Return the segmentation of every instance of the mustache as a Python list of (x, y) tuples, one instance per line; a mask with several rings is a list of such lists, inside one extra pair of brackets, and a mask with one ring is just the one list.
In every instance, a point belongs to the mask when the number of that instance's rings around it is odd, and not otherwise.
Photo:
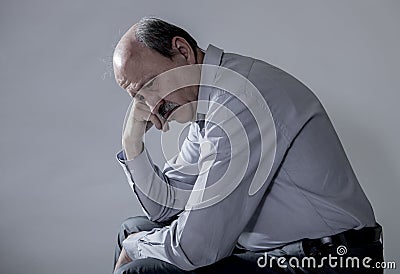
[(171, 113), (175, 108), (179, 107), (179, 104), (168, 101), (167, 101), (161, 105), (160, 106), (158, 110), (158, 112), (162, 117), (166, 119), (167, 117), (168, 119), (167, 114)]

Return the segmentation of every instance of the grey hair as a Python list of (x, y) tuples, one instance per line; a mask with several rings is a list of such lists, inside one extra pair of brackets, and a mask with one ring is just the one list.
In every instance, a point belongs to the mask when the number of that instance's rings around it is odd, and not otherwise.
[(157, 18), (151, 17), (143, 17), (137, 24), (136, 33), (135, 33), (137, 41), (141, 42), (146, 46), (156, 51), (162, 55), (166, 57), (170, 58), (176, 54), (172, 49), (172, 40), (174, 36), (179, 36), (185, 39), (190, 45), (195, 53), (197, 48), (197, 43), (195, 39), (188, 33), (184, 30), (176, 26)]

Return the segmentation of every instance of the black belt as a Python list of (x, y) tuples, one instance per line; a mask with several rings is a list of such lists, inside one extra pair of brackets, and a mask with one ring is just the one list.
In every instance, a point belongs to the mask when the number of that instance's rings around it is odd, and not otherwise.
[(311, 255), (317, 255), (321, 253), (321, 249), (328, 247), (337, 246), (342, 245), (349, 248), (354, 247), (358, 247), (363, 245), (375, 243), (380, 241), (382, 233), (382, 227), (378, 224), (374, 227), (365, 227), (359, 230), (353, 229), (345, 231), (341, 233), (317, 239), (304, 239), (302, 242), (305, 253)]

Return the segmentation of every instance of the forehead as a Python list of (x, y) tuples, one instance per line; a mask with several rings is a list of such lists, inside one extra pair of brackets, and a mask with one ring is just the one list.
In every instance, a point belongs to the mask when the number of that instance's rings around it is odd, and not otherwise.
[(116, 68), (115, 71), (115, 77), (118, 84), (121, 84), (126, 81), (138, 83), (143, 77), (145, 73), (140, 63), (136, 61), (135, 62), (129, 61), (128, 62), (121, 66)]
[(128, 81), (134, 85), (138, 85), (143, 84), (162, 72), (163, 65), (163, 58), (159, 56), (153, 54), (147, 50), (143, 50), (142, 52), (135, 54), (131, 54), (127, 56), (116, 56), (113, 61), (116, 81), (120, 84), (124, 82)]

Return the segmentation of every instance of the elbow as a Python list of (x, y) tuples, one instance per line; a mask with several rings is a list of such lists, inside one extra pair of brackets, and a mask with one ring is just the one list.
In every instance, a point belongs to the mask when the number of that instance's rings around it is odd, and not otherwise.
[(166, 214), (160, 211), (156, 212), (151, 214), (146, 211), (145, 211), (147, 218), (151, 221), (160, 223), (163, 222), (171, 222), (176, 216), (179, 212), (176, 212), (178, 213), (172, 215), (170, 214)]
[(183, 270), (188, 271), (192, 271), (196, 269), (210, 265), (216, 263), (218, 260), (216, 258), (212, 258), (203, 254), (199, 254), (200, 256), (204, 256), (200, 258), (196, 256), (197, 257), (190, 258), (190, 263), (185, 264), (180, 267)]
[(148, 219), (153, 222), (158, 222), (156, 223), (163, 222), (164, 222), (168, 220), (169, 219), (163, 218), (164, 217), (159, 214), (155, 215), (152, 215), (146, 214)]
[(162, 212), (149, 212), (145, 210), (143, 210), (146, 215), (146, 216), (150, 221), (155, 222), (162, 222), (166, 221), (161, 213)]
[[(193, 243), (189, 252), (183, 252), (185, 253), (185, 257), (186, 259), (184, 264), (178, 267), (186, 271), (191, 271), (201, 267), (207, 266), (215, 263), (219, 260), (227, 256), (221, 256), (221, 253), (217, 250), (206, 247), (202, 244), (197, 244)], [(194, 245), (197, 248), (193, 249)]]

